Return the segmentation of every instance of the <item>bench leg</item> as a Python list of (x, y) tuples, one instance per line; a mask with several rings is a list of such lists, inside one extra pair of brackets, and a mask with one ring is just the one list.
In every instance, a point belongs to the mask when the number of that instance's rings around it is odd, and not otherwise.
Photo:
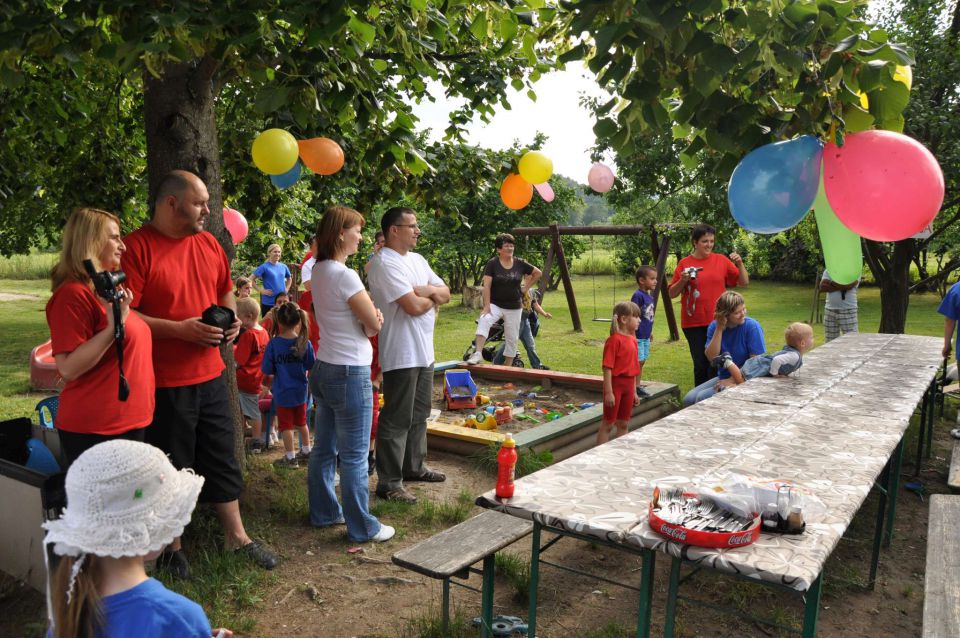
[(450, 592), (450, 579), (445, 577), (442, 581), (442, 627), (443, 635), (449, 635), (449, 614)]
[(481, 617), (482, 623), (480, 632), (481, 638), (492, 638), (492, 627), (494, 591), (495, 553), (485, 557), (483, 563), (483, 579), (481, 601)]
[(899, 487), (903, 453), (903, 440), (901, 439), (896, 448), (889, 462), (890, 463), (887, 494), (888, 498), (886, 532), (883, 547), (888, 547), (892, 544), (894, 522), (895, 518)]
[(682, 561), (677, 557), (672, 557), (671, 568), (669, 579), (663, 634), (664, 638), (673, 638), (679, 583), (680, 570)]
[(929, 400), (927, 431), (926, 449), (925, 454), (927, 459), (930, 459), (932, 452), (932, 441), (934, 425), (937, 389), (936, 382), (931, 384), (929, 391)]
[(914, 476), (919, 476), (921, 470), (922, 462), (924, 455), (924, 448), (926, 437), (927, 415), (927, 394), (925, 394), (921, 404), (921, 412), (919, 422), (919, 431), (917, 439), (917, 445), (914, 472)]
[(805, 600), (802, 634), (802, 638), (815, 638), (817, 626), (821, 594), (822, 576), (822, 571), (805, 594), (804, 598)]
[(528, 620), (528, 636), (536, 637), (537, 596), (539, 581), (539, 564), (540, 544), (541, 526), (538, 522), (534, 521), (532, 533), (532, 543), (530, 569), (530, 574)]

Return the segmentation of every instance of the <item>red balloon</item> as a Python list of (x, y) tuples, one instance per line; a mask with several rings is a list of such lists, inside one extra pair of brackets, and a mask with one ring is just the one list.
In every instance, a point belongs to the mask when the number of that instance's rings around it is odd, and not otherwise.
[(223, 207), (223, 214), (224, 224), (231, 236), (232, 240), (235, 245), (241, 243), (247, 237), (249, 230), (248, 223), (244, 216), (237, 210), (231, 208)]
[(936, 158), (919, 142), (903, 134), (884, 130), (871, 130), (847, 135), (841, 148), (830, 142), (824, 149), (823, 174), (826, 196), (837, 217), (850, 230), (866, 238), (878, 241), (895, 241), (911, 237), (924, 229), (938, 213), (944, 198), (944, 177)]

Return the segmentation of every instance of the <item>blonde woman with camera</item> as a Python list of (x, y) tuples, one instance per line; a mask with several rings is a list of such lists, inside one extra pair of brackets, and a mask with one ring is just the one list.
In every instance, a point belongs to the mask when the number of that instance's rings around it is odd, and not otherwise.
[[(60, 259), (51, 272), (53, 294), (46, 305), (46, 316), (51, 335), (52, 349), (58, 372), (65, 382), (55, 421), (67, 467), (84, 451), (100, 442), (117, 438), (144, 441), (144, 429), (150, 424), (153, 415), (155, 387), (150, 329), (138, 315), (129, 311), (132, 294), (123, 288), (120, 260), (125, 248), (120, 232), (120, 219), (108, 212), (91, 208), (80, 208), (71, 215), (64, 229)], [(123, 327), (123, 372), (130, 391), (125, 401), (119, 399), (121, 382), (113, 304), (118, 303)], [(99, 275), (105, 286), (112, 286), (113, 302), (97, 294), (93, 281), (84, 264), (88, 259)]]
[(692, 226), (693, 253), (679, 261), (668, 289), (670, 298), (681, 297), (681, 326), (689, 347), (694, 366), (694, 386), (700, 386), (714, 375), (710, 362), (704, 355), (707, 339), (707, 328), (713, 318), (715, 305), (720, 296), (730, 287), (749, 285), (749, 275), (741, 257), (735, 251), (728, 256), (713, 252), (716, 229), (703, 223)]

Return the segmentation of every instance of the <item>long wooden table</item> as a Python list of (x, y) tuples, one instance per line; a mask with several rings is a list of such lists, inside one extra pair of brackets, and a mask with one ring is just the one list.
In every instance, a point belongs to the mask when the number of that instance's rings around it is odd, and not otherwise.
[[(529, 634), (535, 635), (541, 530), (598, 542), (638, 553), (643, 557), (637, 636), (649, 636), (653, 570), (656, 553), (669, 554), (672, 564), (664, 635), (671, 636), (682, 561), (799, 592), (806, 598), (802, 635), (815, 636), (823, 566), (879, 477), (883, 477), (871, 572), (874, 581), (884, 520), (885, 494), (897, 494), (903, 435), (918, 404), (932, 399), (930, 388), (941, 362), (941, 339), (904, 335), (848, 334), (807, 354), (796, 378), (757, 378), (608, 443), (518, 480), (514, 497), (501, 502), (491, 491), (477, 498), (480, 505), (533, 521)], [(806, 531), (800, 536), (765, 534), (752, 546), (727, 549), (700, 548), (669, 541), (652, 530), (647, 521), (648, 506), (654, 485), (712, 484), (732, 472), (789, 481), (813, 492), (827, 508), (818, 520), (808, 520)], [(891, 540), (895, 501), (886, 513), (887, 541)]]

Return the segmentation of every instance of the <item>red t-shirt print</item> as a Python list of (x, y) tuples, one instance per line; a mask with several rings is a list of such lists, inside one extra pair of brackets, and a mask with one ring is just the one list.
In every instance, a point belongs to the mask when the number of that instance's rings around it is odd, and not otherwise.
[(638, 351), (636, 339), (633, 335), (626, 335), (619, 333), (614, 333), (608, 337), (604, 345), (602, 368), (611, 368), (613, 377), (622, 376), (635, 377), (640, 374), (640, 368), (638, 360)]

